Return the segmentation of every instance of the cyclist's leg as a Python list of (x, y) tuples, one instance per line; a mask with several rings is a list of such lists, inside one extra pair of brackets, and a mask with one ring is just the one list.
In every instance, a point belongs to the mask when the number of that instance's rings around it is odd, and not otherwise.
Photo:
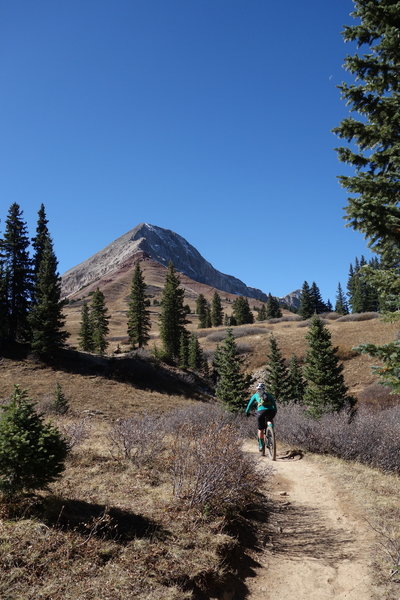
[(261, 450), (265, 444), (265, 438), (264, 431), (266, 427), (266, 416), (267, 410), (257, 411), (258, 429), (258, 433), (259, 449)]

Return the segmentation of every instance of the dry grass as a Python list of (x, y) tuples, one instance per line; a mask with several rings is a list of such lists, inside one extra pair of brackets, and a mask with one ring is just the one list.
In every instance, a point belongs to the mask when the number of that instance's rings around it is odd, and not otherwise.
[(322, 461), (326, 470), (337, 481), (337, 486), (341, 491), (340, 499), (345, 511), (352, 507), (357, 506), (360, 512), (356, 516), (363, 518), (370, 527), (376, 540), (375, 545), (375, 563), (376, 571), (381, 582), (387, 588), (387, 594), (382, 600), (393, 600), (399, 596), (400, 574), (400, 508), (398, 500), (400, 496), (400, 480), (397, 476), (383, 473), (367, 466), (330, 457), (320, 457), (314, 457), (318, 462)]
[[(350, 355), (352, 347), (365, 342), (384, 344), (395, 338), (397, 326), (379, 321), (376, 313), (370, 313), (340, 317), (335, 313), (327, 313), (322, 316), (332, 334), (333, 345), (341, 347), (345, 363), (344, 373), (346, 382), (352, 394), (358, 396), (364, 389), (377, 381), (370, 368), (376, 361), (366, 355), (360, 356)], [(269, 336), (271, 332), (275, 335), (284, 357), (288, 360), (293, 353), (303, 358), (306, 350), (305, 336), (307, 329), (306, 322), (298, 321), (298, 317), (289, 311), (283, 310), (283, 318), (260, 322), (233, 329), (246, 345), (242, 347), (246, 355), (246, 368), (250, 371), (255, 371), (265, 365), (269, 344)], [(124, 268), (98, 284), (104, 292), (111, 316), (110, 327), (110, 345), (108, 350), (111, 355), (119, 346), (124, 352), (129, 348), (126, 327), (128, 297), (132, 278), (132, 269)], [(211, 360), (217, 344), (225, 336), (225, 327), (198, 330), (198, 317), (194, 314), (197, 296), (200, 292), (210, 301), (216, 289), (194, 281), (180, 274), (181, 284), (185, 291), (185, 304), (189, 305), (192, 311), (188, 318), (188, 329), (197, 333), (202, 347)], [(88, 295), (96, 286), (89, 286), (75, 294), (75, 301), (66, 308), (67, 320), (66, 329), (71, 332), (70, 344), (76, 347), (79, 328), (82, 298), (89, 299)], [(165, 268), (146, 258), (141, 264), (152, 300), (160, 298), (164, 284)], [(159, 344), (159, 320), (160, 306), (150, 306), (152, 326), (149, 349)], [(235, 295), (219, 291), (224, 312), (230, 316)], [(261, 306), (259, 301), (250, 299), (250, 306)]]
[[(244, 493), (225, 499), (222, 487), (216, 481), (209, 485), (204, 462), (198, 462), (193, 452), (176, 454), (176, 444), (185, 440), (184, 436), (171, 436), (171, 431), (181, 431), (188, 421), (187, 409), (164, 418), (165, 430), (163, 437), (170, 436), (172, 446), (157, 447), (157, 427), (153, 431), (151, 443), (152, 461), (140, 462), (115, 455), (110, 437), (113, 427), (111, 420), (97, 416), (91, 417), (89, 435), (72, 451), (63, 478), (53, 485), (51, 491), (27, 498), (17, 506), (3, 504), (1, 508), (0, 551), (0, 597), (6, 600), (99, 600), (119, 600), (123, 598), (180, 600), (208, 596), (212, 588), (222, 584), (229, 571), (229, 550), (239, 546), (235, 536), (224, 532), (227, 512), (231, 512), (232, 502), (243, 509), (250, 498)], [(207, 467), (212, 470), (215, 463), (217, 477), (228, 477), (233, 490), (234, 474), (238, 472), (237, 483), (243, 488), (246, 477), (249, 484), (254, 485), (254, 475), (246, 457), (235, 456), (234, 469), (227, 453), (224, 459), (216, 443), (223, 431), (232, 439), (232, 427), (223, 416), (218, 430), (219, 412), (206, 411), (200, 407), (200, 414), (194, 418), (199, 451), (207, 454)], [(59, 425), (72, 424), (74, 417), (55, 417)], [(181, 485), (177, 493), (175, 472), (178, 468)], [(197, 464), (203, 468), (203, 479), (196, 470)], [(216, 435), (212, 435), (209, 425), (213, 421)], [(182, 458), (188, 471), (182, 474)], [(206, 422), (201, 435), (201, 422)]]

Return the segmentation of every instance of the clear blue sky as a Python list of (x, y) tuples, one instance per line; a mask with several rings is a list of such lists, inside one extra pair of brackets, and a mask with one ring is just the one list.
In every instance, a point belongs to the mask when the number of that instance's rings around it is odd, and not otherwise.
[(332, 149), (339, 143), (331, 131), (348, 112), (336, 87), (346, 76), (342, 66), (345, 55), (352, 50), (341, 39), (343, 24), (351, 24), (352, 0), (290, 0), (281, 3), (268, 0), (70, 0), (15, 0), (0, 4), (0, 229), (12, 202), (19, 203), (33, 235), (41, 202), (45, 205), (61, 273), (78, 264), (139, 223), (146, 222), (174, 230), (196, 247), (217, 269), (242, 279), (246, 284), (280, 296), (300, 287), (305, 279), (318, 284), (324, 298), (334, 302), (338, 280), (346, 286), (349, 264), (356, 256), (369, 255), (364, 238), (343, 224), (346, 193), (337, 182), (337, 175), (347, 172)]

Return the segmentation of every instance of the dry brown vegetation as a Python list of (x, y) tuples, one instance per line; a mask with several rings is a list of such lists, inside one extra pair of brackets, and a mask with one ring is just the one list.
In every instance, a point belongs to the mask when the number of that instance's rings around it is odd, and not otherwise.
[(323, 461), (324, 468), (336, 481), (338, 487), (341, 491), (341, 501), (345, 511), (358, 506), (358, 517), (364, 519), (370, 529), (375, 540), (373, 559), (374, 571), (386, 592), (382, 597), (390, 600), (398, 597), (400, 581), (400, 508), (398, 500), (400, 493), (400, 479), (395, 475), (383, 472), (355, 462), (350, 462), (328, 456), (324, 457), (317, 456), (314, 460)]
[[(26, 356), (0, 359), (0, 399), (9, 398), (16, 383), (26, 390), (42, 410), (47, 410), (58, 382), (72, 407), (66, 417), (49, 414), (70, 441), (72, 449), (63, 478), (48, 491), (28, 498), (18, 506), (2, 506), (0, 537), (0, 597), (6, 600), (31, 600), (39, 598), (51, 600), (114, 600), (131, 597), (146, 600), (219, 597), (229, 581), (241, 590), (246, 543), (256, 544), (257, 522), (240, 515), (239, 529), (231, 530), (227, 525), (233, 512), (245, 508), (254, 500), (255, 488), (251, 467), (242, 461), (238, 437), (230, 421), (212, 412), (212, 395), (207, 383), (196, 376), (162, 364), (140, 354), (112, 355), (117, 345), (126, 350), (126, 311), (132, 271), (123, 269), (116, 277), (102, 285), (111, 315), (110, 356), (104, 358), (68, 350), (56, 365), (45, 365)], [(389, 406), (396, 401), (377, 381), (371, 370), (372, 359), (356, 354), (351, 348), (363, 342), (386, 343), (395, 337), (395, 326), (378, 320), (338, 320), (326, 315), (326, 322), (344, 365), (346, 383), (363, 404)], [(306, 324), (300, 323), (289, 311), (284, 311), (284, 318), (233, 328), (248, 371), (256, 372), (264, 368), (271, 332), (275, 336), (285, 358), (294, 354), (304, 358)], [(210, 300), (215, 290), (181, 276), (186, 292), (185, 301), (191, 308), (189, 328), (198, 333), (201, 346), (210, 360), (219, 341), (225, 336), (226, 327), (198, 331), (198, 319), (194, 312), (197, 293), (202, 292)], [(77, 294), (67, 309), (67, 328), (71, 333), (70, 346), (76, 346), (82, 302), (93, 289), (89, 287)], [(142, 264), (152, 298), (160, 299), (164, 272), (145, 260)], [(152, 305), (152, 344), (159, 343), (158, 323), (159, 307)], [(230, 315), (234, 296), (220, 292), (224, 310)], [(360, 480), (368, 474), (358, 466), (352, 466)], [(198, 415), (198, 422), (187, 416), (188, 408)], [(388, 512), (378, 512), (386, 522)], [(138, 439), (145, 444), (138, 448)]]
[[(50, 490), (1, 507), (0, 552), (0, 597), (6, 600), (31, 600), (39, 598), (51, 600), (118, 600), (124, 598), (180, 600), (186, 598), (206, 598), (212, 593), (220, 594), (227, 581), (233, 579), (243, 551), (237, 530), (233, 531), (233, 517), (256, 499), (256, 480), (252, 461), (241, 452), (240, 441), (230, 416), (216, 408), (186, 401), (186, 408), (162, 413), (161, 396), (149, 395), (140, 407), (152, 412), (127, 422), (124, 409), (111, 415), (87, 413), (84, 402), (78, 403), (72, 397), (73, 411), (65, 416), (50, 416), (62, 430), (69, 432), (83, 423), (84, 435), (78, 436), (67, 463), (64, 475)], [(241, 517), (241, 529), (251, 531), (251, 521)], [(125, 453), (126, 445), (118, 443), (131, 434), (130, 451)], [(147, 435), (133, 437), (136, 429)]]

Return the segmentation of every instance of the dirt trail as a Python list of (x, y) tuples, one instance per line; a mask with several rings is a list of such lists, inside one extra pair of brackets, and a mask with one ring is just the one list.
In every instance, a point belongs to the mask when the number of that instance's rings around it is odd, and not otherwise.
[[(258, 566), (255, 570), (255, 577), (245, 580), (249, 591), (248, 600), (372, 600), (376, 597), (373, 591), (373, 574), (370, 566), (371, 550), (371, 536), (367, 524), (356, 516), (357, 511), (344, 496), (338, 486), (323, 471), (322, 466), (306, 457), (300, 459), (280, 459), (278, 454), (278, 460), (274, 463), (260, 456), (259, 463), (260, 471), (273, 464), (274, 475), (269, 485), (269, 494), (276, 508), (271, 517), (271, 536), (265, 539), (265, 551), (257, 555)], [(255, 452), (254, 442), (246, 444), (246, 451)]]

